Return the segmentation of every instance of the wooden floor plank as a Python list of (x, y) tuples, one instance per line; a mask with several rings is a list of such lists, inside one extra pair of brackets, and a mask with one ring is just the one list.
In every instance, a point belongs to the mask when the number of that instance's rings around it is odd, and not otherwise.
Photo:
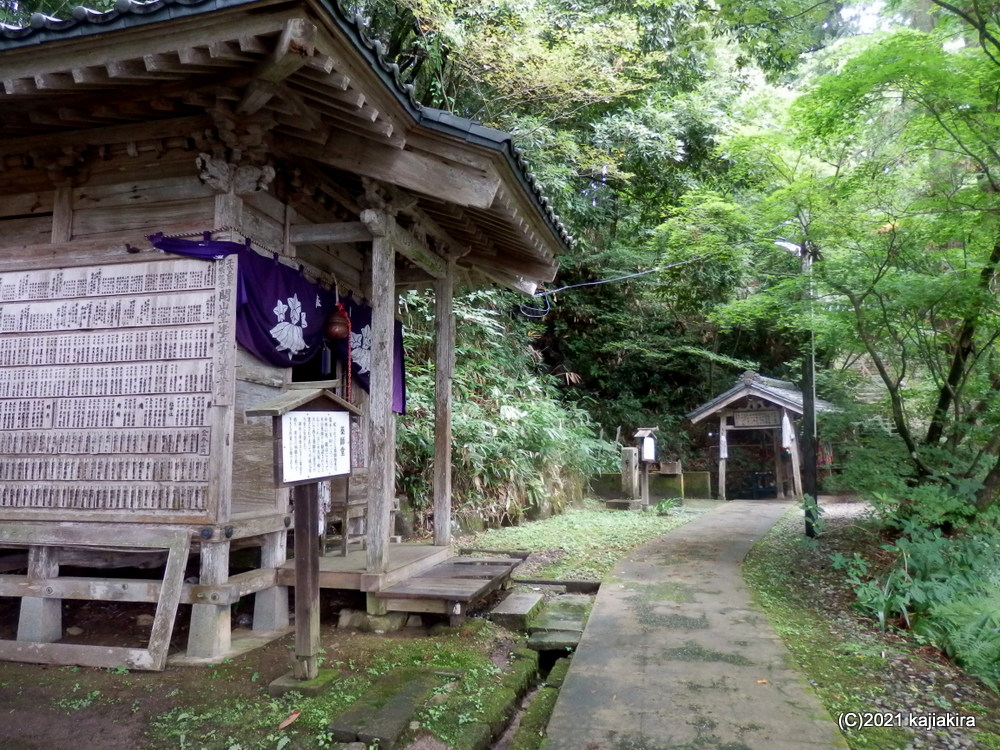
[(444, 563), (419, 574), (420, 578), (431, 577), (476, 578), (480, 579), (511, 575), (512, 567), (504, 565), (478, 565), (472, 566)]
[(446, 578), (442, 579), (428, 578), (414, 578), (375, 593), (378, 598), (413, 598), (417, 599), (426, 598), (438, 599), (446, 601), (469, 602), (483, 595), (491, 589), (493, 581), (484, 581), (476, 579), (466, 579)]

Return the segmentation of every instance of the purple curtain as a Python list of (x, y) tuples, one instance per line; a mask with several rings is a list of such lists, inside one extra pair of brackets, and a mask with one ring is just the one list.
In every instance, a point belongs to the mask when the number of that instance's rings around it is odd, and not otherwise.
[[(369, 392), (371, 362), (371, 332), (372, 308), (363, 302), (357, 302), (349, 296), (341, 301), (351, 320), (351, 338), (352, 372), (354, 381)], [(393, 410), (398, 413), (405, 413), (406, 404), (405, 381), (405, 355), (403, 347), (403, 330), (401, 322), (395, 320), (393, 356)], [(344, 362), (347, 357), (347, 340), (339, 340), (337, 344), (339, 358)]]
[[(235, 254), (238, 258), (236, 338), (240, 345), (260, 360), (278, 367), (291, 367), (303, 364), (314, 358), (324, 344), (325, 320), (335, 308), (336, 294), (307, 280), (303, 273), (279, 262), (278, 257), (266, 258), (252, 250), (248, 244), (212, 240), (207, 237), (200, 241), (169, 238), (157, 234), (148, 237), (153, 246), (161, 250), (190, 257), (212, 260)], [(349, 299), (343, 302), (352, 321), (352, 370), (354, 382), (369, 391), (371, 307)], [(393, 411), (405, 413), (405, 370), (401, 322), (396, 321), (393, 366)], [(347, 358), (347, 342), (338, 342), (336, 349), (343, 363)]]

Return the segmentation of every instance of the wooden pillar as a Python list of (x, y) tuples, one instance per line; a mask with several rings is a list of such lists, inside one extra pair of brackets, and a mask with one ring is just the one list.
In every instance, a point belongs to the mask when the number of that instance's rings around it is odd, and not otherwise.
[[(229, 604), (218, 605), (209, 603), (199, 603), (192, 606), (191, 620), (187, 652), (188, 656), (198, 658), (212, 658), (221, 657), (231, 649), (231, 608)], [(227, 583), (229, 576), (229, 563), (230, 541), (224, 540), (215, 542), (202, 541), (200, 547), (200, 574), (199, 583), (203, 585), (214, 585)]]
[(719, 451), (718, 474), (718, 499), (722, 500), (726, 500), (726, 464), (728, 452), (728, 443), (726, 419), (726, 414), (724, 413), (720, 416), (719, 433)]
[(642, 461), (639, 468), (639, 499), (643, 506), (648, 506), (650, 502), (649, 477), (649, 462)]
[(638, 454), (638, 449), (633, 447), (623, 447), (621, 451), (621, 473), (622, 495), (624, 500), (634, 500), (640, 497), (639, 483)]
[(452, 489), (452, 385), (454, 370), (455, 330), (453, 308), (455, 261), (449, 260), (446, 274), (435, 282), (435, 440), (433, 493), (434, 497), (434, 545), (447, 546), (451, 539)]
[(783, 458), (783, 449), (781, 437), (781, 428), (771, 430), (775, 454), (775, 475), (776, 497), (782, 499), (786, 498)]
[(319, 529), (319, 503), (318, 482), (296, 486), (294, 490), (295, 505), (294, 538), (295, 568), (295, 611), (296, 625), (294, 677), (301, 680), (312, 680), (318, 676), (320, 590), (319, 585), (319, 552), (317, 544)]
[(367, 573), (379, 574), (386, 572), (388, 560), (389, 523), (395, 490), (395, 420), (392, 408), (395, 295), (395, 253), (392, 240), (396, 221), (384, 211), (366, 209), (362, 214), (362, 220), (373, 234), (371, 258), (372, 266), (371, 293), (372, 314), (371, 331), (371, 362), (369, 398), (370, 427), (369, 436), (369, 490), (367, 524)]
[[(61, 610), (62, 600), (57, 598), (45, 598), (25, 596), (21, 600), (17, 640), (39, 643), (49, 643), (60, 640), (63, 636)], [(28, 556), (28, 581), (38, 582), (59, 577), (58, 549), (48, 546), (30, 546)]]
[[(288, 588), (284, 586), (275, 586), (254, 594), (253, 630), (269, 632), (285, 629), (289, 624), (289, 597)], [(287, 531), (281, 531), (264, 534), (260, 567), (264, 569), (276, 569), (287, 560)]]

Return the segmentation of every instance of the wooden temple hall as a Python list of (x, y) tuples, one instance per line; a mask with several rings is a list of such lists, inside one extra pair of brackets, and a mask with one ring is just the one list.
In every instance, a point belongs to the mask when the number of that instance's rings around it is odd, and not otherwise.
[[(368, 611), (458, 612), (482, 584), (414, 604), (412, 581), (449, 557), (453, 328), (452, 301), (455, 286), (496, 284), (529, 292), (556, 275), (556, 257), (571, 241), (508, 135), (418, 104), (361, 26), (334, 0), (119, 0), (108, 13), (77, 7), (66, 21), (35, 14), (27, 27), (0, 26), (0, 595), (19, 599), (19, 627), (0, 641), (0, 659), (163, 669), (180, 603), (192, 605), (184, 659), (210, 661), (234, 652), (241, 638), (260, 641), (289, 629), (289, 588), (296, 580), (287, 547), (295, 497), (276, 478), (273, 415), (315, 400), (349, 412), (350, 472), (318, 488), (345, 534), (363, 529), (363, 542), (321, 559), (319, 586), (366, 591)], [(395, 481), (395, 414), (405, 407), (405, 363), (395, 311), (400, 290), (431, 287), (436, 295), (435, 536), (431, 545), (390, 544)], [(64, 599), (156, 603), (147, 648), (85, 646), (66, 637), (61, 606)], [(101, 563), (134, 560), (157, 560), (158, 577), (120, 579)], [(234, 632), (230, 606), (252, 594), (253, 632)], [(234, 572), (232, 554), (259, 547), (256, 569)]]
[[(709, 433), (717, 435), (714, 448), (717, 470), (717, 498), (724, 499), (738, 497), (753, 499), (771, 496), (781, 498), (802, 496), (801, 451), (798, 435), (799, 423), (804, 411), (802, 392), (792, 383), (747, 371), (739, 377), (731, 388), (685, 415), (694, 424), (705, 423), (713, 426)], [(833, 405), (817, 398), (815, 407), (819, 412), (833, 410)], [(728, 465), (738, 459), (735, 471), (727, 471)]]

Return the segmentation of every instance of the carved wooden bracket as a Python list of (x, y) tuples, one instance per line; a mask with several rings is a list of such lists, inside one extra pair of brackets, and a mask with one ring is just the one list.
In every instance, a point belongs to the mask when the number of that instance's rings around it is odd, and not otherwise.
[(228, 193), (245, 194), (265, 190), (274, 178), (276, 171), (271, 164), (267, 136), (276, 123), (271, 117), (256, 115), (245, 117), (232, 113), (223, 103), (219, 103), (209, 111), (215, 125), (214, 129), (202, 131), (195, 136), (195, 143), (201, 151), (196, 159), (200, 179), (215, 190)]
[(240, 165), (222, 159), (218, 159), (206, 153), (200, 153), (195, 162), (200, 170), (199, 177), (205, 184), (220, 192), (241, 195), (265, 190), (276, 175), (274, 168), (268, 165), (258, 167), (246, 164)]
[(69, 187), (86, 181), (88, 172), (85, 162), (85, 147), (67, 146), (61, 148), (40, 150), (29, 152), (35, 166), (46, 170), (50, 180), (55, 187)]

